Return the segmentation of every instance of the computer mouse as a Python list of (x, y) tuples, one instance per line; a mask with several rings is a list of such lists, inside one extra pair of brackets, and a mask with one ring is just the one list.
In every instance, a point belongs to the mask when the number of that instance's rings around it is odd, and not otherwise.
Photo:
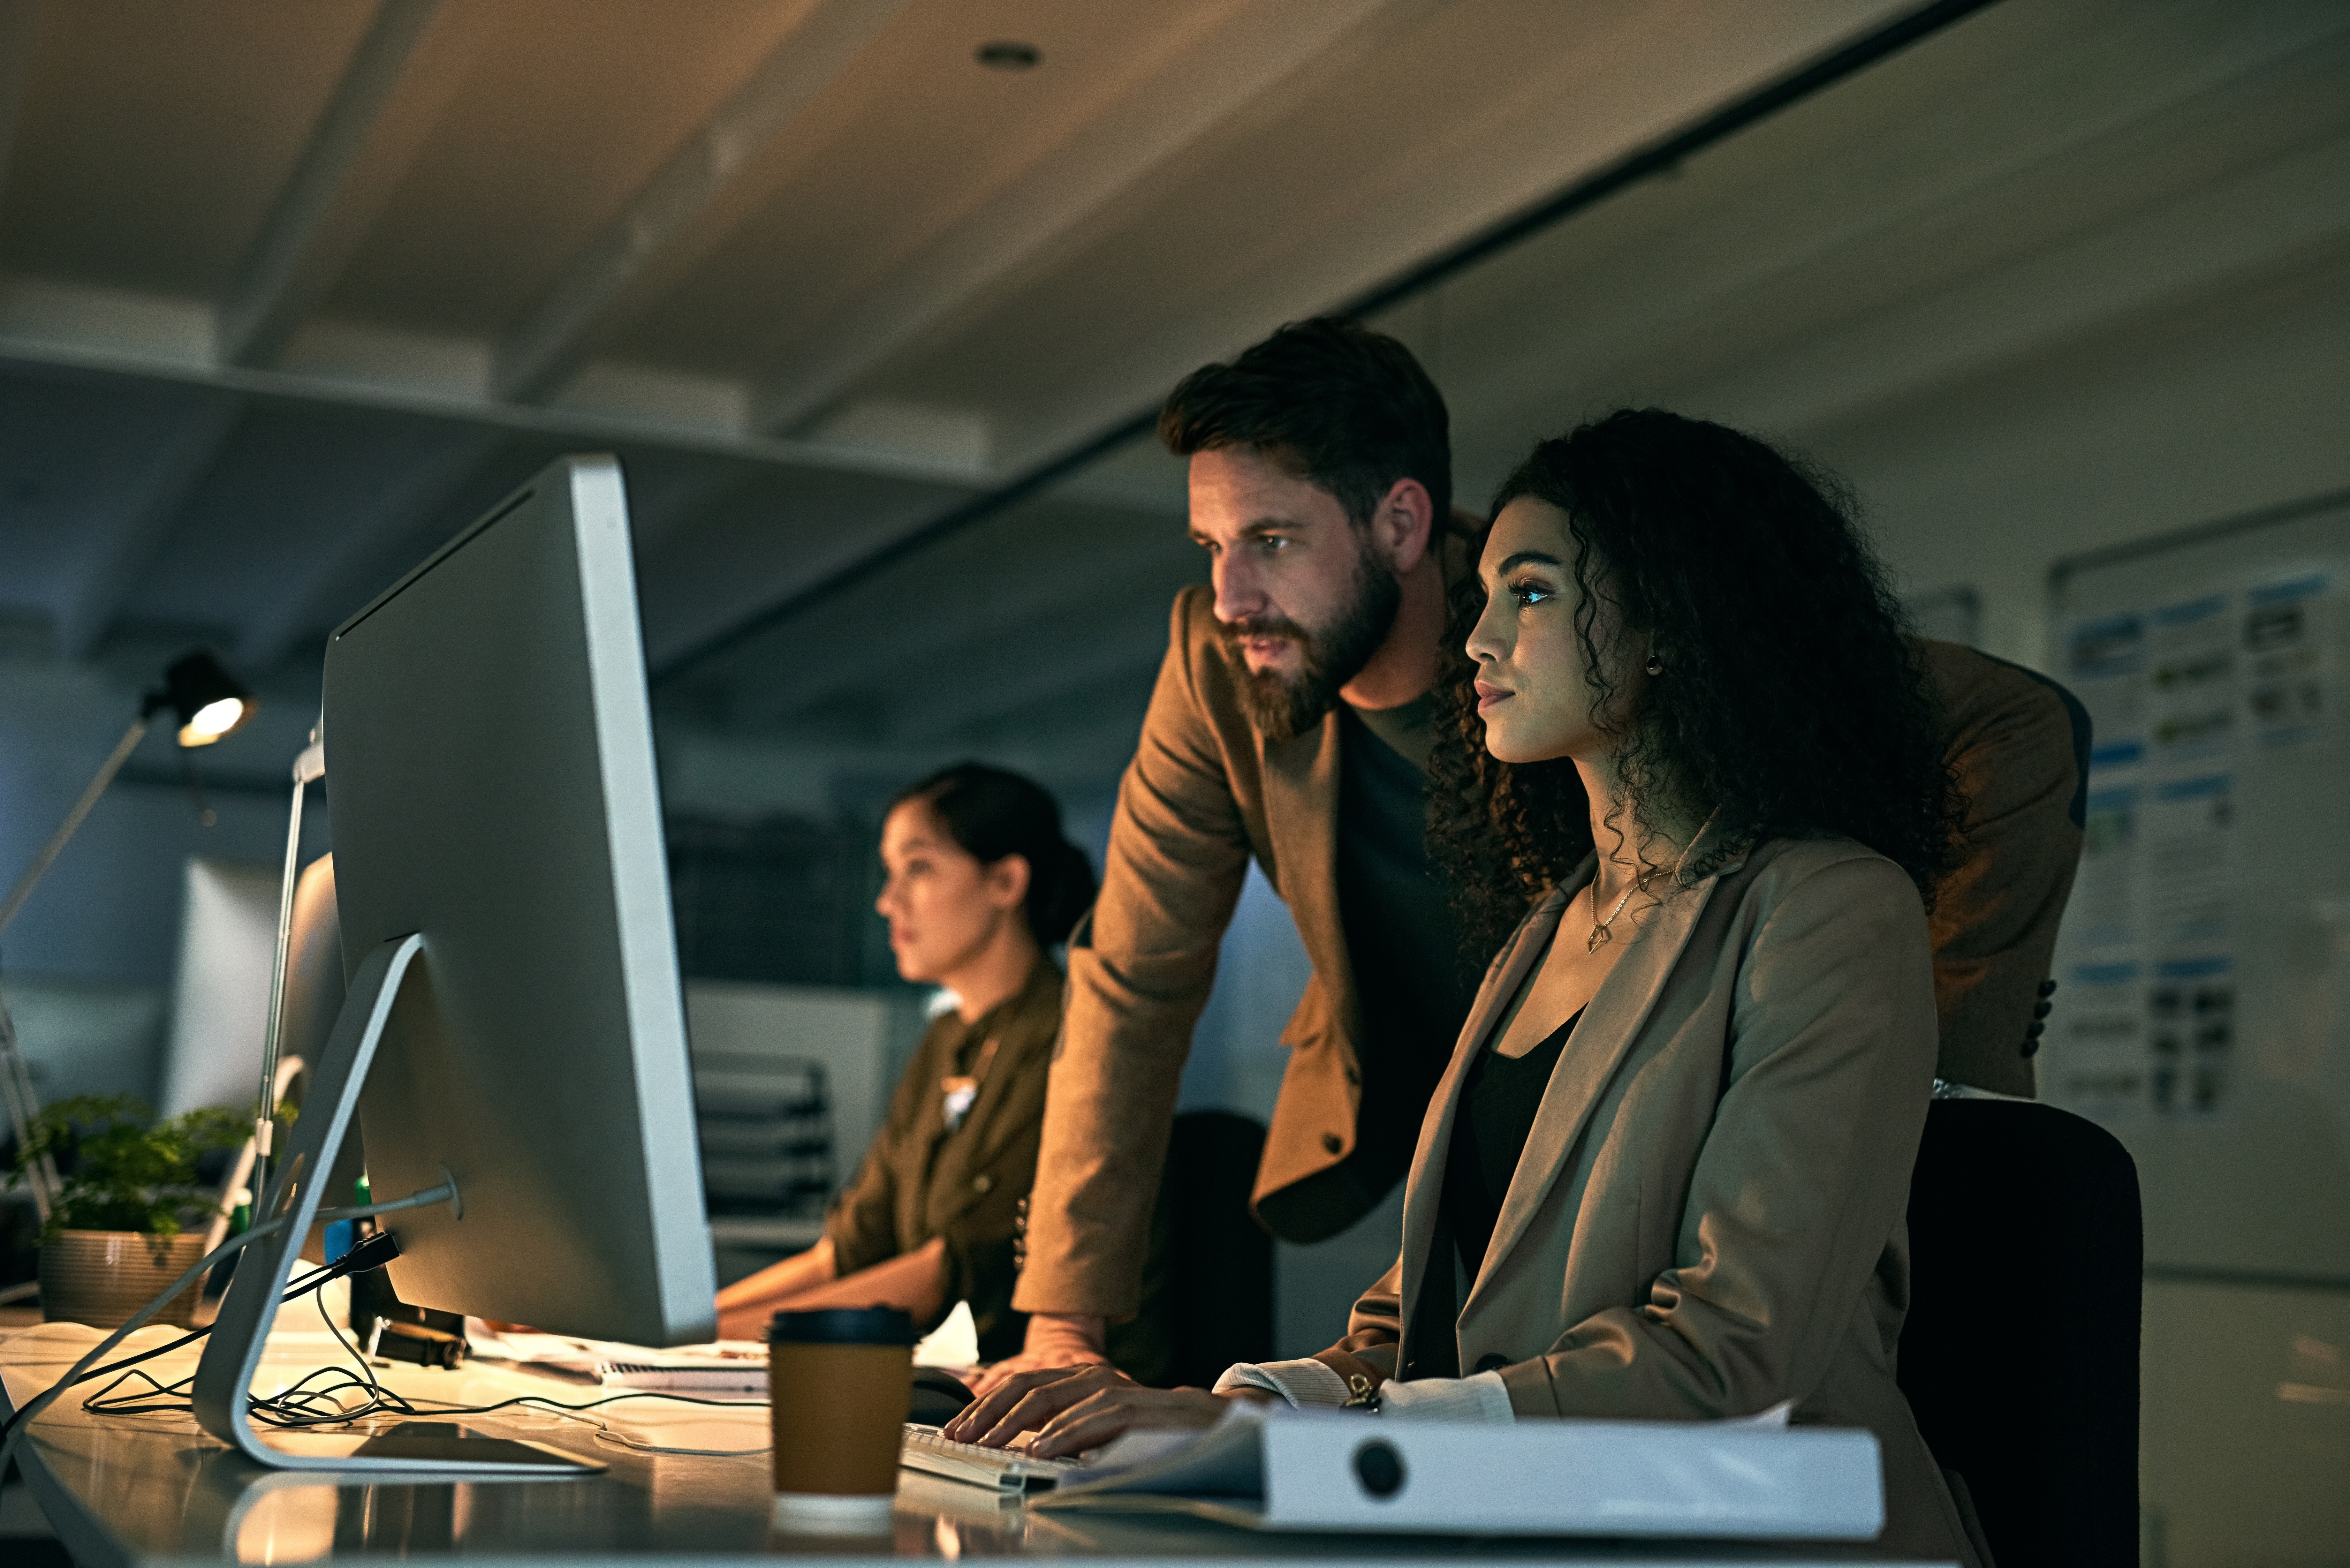
[(952, 1375), (938, 1368), (918, 1367), (913, 1369), (909, 1420), (921, 1425), (942, 1426), (972, 1401), (974, 1397), (969, 1387)]

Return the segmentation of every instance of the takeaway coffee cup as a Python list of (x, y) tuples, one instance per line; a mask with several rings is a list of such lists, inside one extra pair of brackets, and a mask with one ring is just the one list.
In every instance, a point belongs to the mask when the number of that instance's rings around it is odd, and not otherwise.
[(794, 1529), (885, 1529), (889, 1519), (910, 1396), (911, 1350), (917, 1337), (910, 1314), (896, 1308), (874, 1307), (776, 1313), (768, 1327), (775, 1511), (778, 1522)]

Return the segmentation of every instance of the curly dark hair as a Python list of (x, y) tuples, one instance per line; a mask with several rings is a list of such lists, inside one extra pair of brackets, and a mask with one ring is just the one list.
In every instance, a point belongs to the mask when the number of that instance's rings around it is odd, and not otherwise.
[[(1714, 820), (1682, 871), (1698, 879), (1744, 847), (1771, 838), (1847, 836), (1902, 867), (1930, 907), (1936, 884), (1958, 860), (1962, 800), (1943, 753), (1930, 689), (1906, 638), (1906, 620), (1840, 483), (1744, 433), (1653, 408), (1619, 410), (1539, 445), (1499, 488), (1492, 512), (1526, 496), (1564, 512), (1575, 549), (1571, 573), (1583, 599), (1575, 617), (1597, 714), (1611, 712), (1615, 691), (1590, 631), (1601, 596), (1619, 611), (1627, 635), (1647, 634), (1665, 668), (1623, 729), (1617, 757), (1632, 804), (1631, 842), (1646, 866), (1645, 846), (1664, 823)], [(1466, 940), (1480, 963), (1499, 948), (1534, 902), (1594, 849), (1588, 797), (1571, 759), (1506, 764), (1487, 753), (1463, 645), (1485, 600), (1475, 575), (1454, 588), (1446, 672), (1438, 681), (1428, 836), (1430, 854), (1451, 879)]]

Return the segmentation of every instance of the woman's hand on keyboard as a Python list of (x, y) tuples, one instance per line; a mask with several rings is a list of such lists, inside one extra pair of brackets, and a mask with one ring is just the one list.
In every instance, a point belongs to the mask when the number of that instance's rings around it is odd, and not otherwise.
[(1023, 1433), (1035, 1433), (1026, 1451), (1036, 1458), (1065, 1458), (1102, 1446), (1129, 1429), (1201, 1428), (1212, 1425), (1228, 1407), (1231, 1398), (1196, 1388), (1159, 1390), (1136, 1384), (1111, 1366), (1097, 1365), (1018, 1372), (960, 1414), (944, 1431), (949, 1438), (1002, 1448)]

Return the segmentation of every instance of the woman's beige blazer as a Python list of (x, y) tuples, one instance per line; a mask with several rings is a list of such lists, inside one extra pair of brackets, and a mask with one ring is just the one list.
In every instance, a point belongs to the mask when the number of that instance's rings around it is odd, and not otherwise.
[(1977, 1562), (1954, 1501), (1895, 1381), (1895, 1351), (1908, 1293), (1905, 1208), (1936, 1064), (1937, 1014), (1926, 919), (1912, 883), (1892, 863), (1847, 840), (1771, 842), (1648, 909), (1555, 1068), (1478, 1275), (1451, 1319), (1419, 1311), (1432, 1262), (1446, 1272), (1433, 1293), (1450, 1297), (1456, 1255), (1440, 1217), (1440, 1188), (1463, 1075), (1541, 955), (1590, 867), (1539, 906), (1490, 968), (1422, 1128), (1408, 1184), (1400, 1261), (1357, 1305), (1345, 1347), (1383, 1362), (1399, 1347), (1404, 1378), (1500, 1369), (1517, 1415), (1698, 1419), (1750, 1415), (1793, 1398), (1799, 1421), (1869, 1427), (1882, 1446), (1888, 1522), (1882, 1544), (1898, 1551)]

